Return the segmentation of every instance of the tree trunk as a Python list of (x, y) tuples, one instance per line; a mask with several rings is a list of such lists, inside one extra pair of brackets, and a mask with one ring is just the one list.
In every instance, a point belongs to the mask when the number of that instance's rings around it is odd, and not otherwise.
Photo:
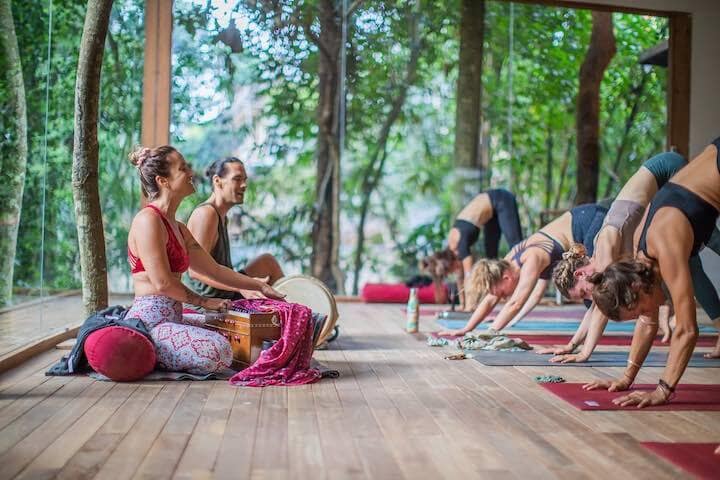
[(97, 133), (99, 94), (104, 47), (113, 0), (95, 0), (88, 3), (79, 55), (75, 93), (74, 139), (72, 176), (73, 194), (78, 235), (82, 279), (83, 301), (86, 313), (90, 314), (107, 306), (108, 302), (107, 269), (104, 235), (100, 204), (98, 180), (99, 174), (99, 149)]
[(592, 12), (592, 30), (589, 47), (580, 70), (576, 120), (577, 136), (577, 172), (576, 179), (577, 191), (574, 204), (579, 204), (595, 202), (597, 198), (599, 167), (599, 142), (600, 86), (605, 70), (616, 52), (615, 39), (613, 29), (612, 12)]
[(390, 132), (392, 127), (399, 117), (406, 100), (408, 88), (415, 84), (418, 61), (422, 45), (422, 41), (419, 35), (419, 17), (416, 13), (411, 20), (411, 38), (410, 53), (404, 77), (397, 87), (396, 95), (392, 100), (390, 110), (381, 127), (377, 143), (372, 151), (370, 160), (364, 172), (361, 190), (363, 194), (360, 217), (357, 228), (357, 243), (354, 261), (353, 284), (352, 290), (354, 295), (358, 295), (360, 273), (364, 251), (364, 230), (373, 192), (377, 189), (384, 172), (384, 167), (387, 156), (387, 144)]
[(339, 204), (340, 196), (339, 117), (339, 55), (341, 47), (341, 19), (332, 0), (320, 0), (319, 7), (320, 34), (317, 43), (319, 50), (319, 96), (316, 120), (319, 128), (316, 151), (316, 195), (315, 216), (312, 229), (312, 243), (311, 266), (312, 275), (321, 280), (334, 292), (344, 293), (344, 279), (339, 267)]
[(13, 278), (18, 229), (22, 207), (22, 202), (26, 171), (28, 150), (27, 143), (27, 118), (24, 83), (21, 61), (19, 53), (10, 0), (0, 0), (0, 65), (6, 86), (7, 99), (2, 102), (8, 107), (2, 109), (9, 114), (9, 121), (13, 124), (13, 128), (5, 132), (7, 149), (0, 158), (0, 202), (2, 206), (0, 213), (0, 288), (0, 306), (8, 303), (12, 296)]
[(553, 148), (554, 146), (552, 129), (548, 126), (548, 129), (546, 143), (546, 161), (545, 184), (546, 189), (545, 202), (545, 210), (550, 209), (552, 195), (553, 175)]
[(485, 4), (485, 0), (462, 0), (461, 5), (459, 67), (456, 96), (456, 114), (454, 156), (455, 166), (454, 209), (458, 210), (478, 193), (485, 183), (485, 175), (480, 154), (481, 102)]

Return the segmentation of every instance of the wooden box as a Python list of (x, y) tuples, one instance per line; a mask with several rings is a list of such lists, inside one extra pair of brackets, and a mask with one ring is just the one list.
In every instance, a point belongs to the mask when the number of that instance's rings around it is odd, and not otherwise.
[(205, 326), (225, 336), (230, 342), (233, 352), (233, 359), (232, 368), (238, 370), (246, 368), (254, 363), (261, 354), (263, 340), (279, 340), (281, 333), (280, 323), (276, 314), (272, 313), (251, 312), (231, 310), (223, 315), (208, 315)]

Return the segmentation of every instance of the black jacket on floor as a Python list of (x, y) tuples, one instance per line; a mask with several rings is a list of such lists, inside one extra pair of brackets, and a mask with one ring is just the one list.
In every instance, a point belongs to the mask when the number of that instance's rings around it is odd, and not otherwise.
[(69, 354), (65, 356), (56, 364), (51, 367), (45, 374), (48, 376), (64, 376), (76, 373), (85, 373), (91, 370), (84, 352), (84, 344), (88, 336), (95, 331), (112, 326), (120, 326), (129, 328), (138, 332), (144, 335), (152, 342), (149, 331), (144, 323), (139, 318), (125, 318), (128, 309), (121, 306), (112, 306), (95, 313), (87, 318), (79, 330), (76, 342)]

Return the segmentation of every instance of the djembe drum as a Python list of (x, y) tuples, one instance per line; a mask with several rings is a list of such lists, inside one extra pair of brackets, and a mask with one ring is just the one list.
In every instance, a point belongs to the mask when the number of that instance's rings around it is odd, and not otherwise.
[(315, 278), (307, 275), (291, 275), (278, 280), (273, 286), (277, 291), (285, 294), (288, 302), (298, 303), (306, 306), (310, 308), (314, 314), (318, 314), (327, 317), (321, 331), (317, 337), (315, 344), (316, 347), (326, 341), (331, 341), (337, 336), (336, 323), (338, 319), (338, 311), (334, 296), (330, 291), (322, 282)]

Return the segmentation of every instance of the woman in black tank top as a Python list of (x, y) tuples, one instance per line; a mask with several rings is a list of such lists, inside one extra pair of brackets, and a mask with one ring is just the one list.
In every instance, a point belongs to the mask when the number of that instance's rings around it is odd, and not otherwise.
[[(587, 385), (587, 389), (604, 388), (615, 390), (627, 390), (632, 383), (649, 351), (658, 329), (658, 307), (667, 300), (662, 285), (666, 286), (676, 312), (676, 326), (673, 334), (666, 368), (653, 392), (633, 392), (616, 400), (617, 404), (645, 406), (667, 403), (686, 368), (695, 346), (698, 335), (695, 300), (689, 261), (708, 240), (717, 219), (720, 206), (720, 169), (714, 173), (714, 167), (720, 164), (720, 141), (716, 140), (713, 146), (707, 148), (657, 193), (650, 205), (640, 234), (636, 259), (612, 264), (602, 273), (597, 273), (589, 280), (594, 284), (593, 299), (602, 312), (610, 318), (628, 320), (640, 317), (641, 324), (635, 328), (627, 369), (622, 379), (613, 382), (597, 381)], [(720, 357), (720, 339), (718, 344), (710, 357)], [(713, 322), (720, 329), (720, 317)]]

